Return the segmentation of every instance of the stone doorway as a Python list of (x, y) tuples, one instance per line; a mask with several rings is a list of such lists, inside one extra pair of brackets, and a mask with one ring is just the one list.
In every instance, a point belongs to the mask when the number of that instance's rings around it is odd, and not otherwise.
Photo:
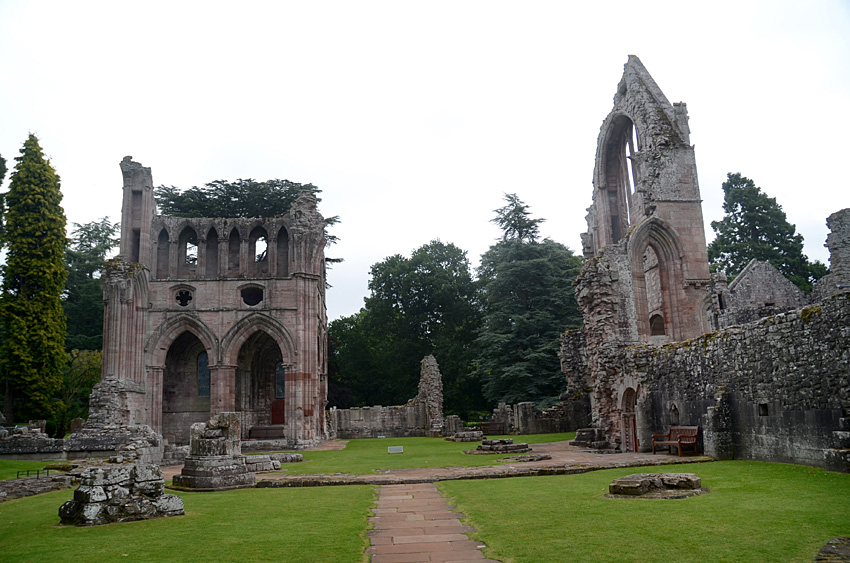
[(173, 444), (189, 444), (189, 428), (193, 423), (208, 421), (210, 414), (210, 377), (208, 353), (196, 335), (187, 330), (174, 340), (166, 355), (162, 384), (162, 434)]
[(243, 438), (281, 438), (285, 436), (285, 371), (280, 348), (275, 340), (265, 332), (259, 330), (245, 342), (239, 352), (236, 374), (236, 409), (241, 413)]
[(630, 387), (625, 390), (623, 395), (621, 407), (621, 447), (624, 452), (639, 452), (639, 442), (637, 436), (637, 428), (635, 407), (636, 405), (636, 391)]

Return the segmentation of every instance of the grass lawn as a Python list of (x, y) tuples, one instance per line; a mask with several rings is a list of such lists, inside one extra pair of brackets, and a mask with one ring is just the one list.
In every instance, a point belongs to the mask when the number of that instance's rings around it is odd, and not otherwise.
[(832, 537), (850, 534), (850, 476), (805, 466), (745, 461), (732, 461), (677, 466), (670, 471), (697, 473), (711, 493), (679, 500), (607, 499), (603, 495), (612, 479), (640, 471), (634, 468), (599, 471), (580, 475), (446, 482), (439, 485), (478, 530), (472, 536), (490, 546), (484, 553), (503, 562), (580, 561), (700, 562), (717, 561), (811, 561), (822, 546)]
[[(459, 443), (446, 441), (440, 438), (378, 438), (350, 440), (342, 451), (302, 451), (305, 462), (284, 464), (283, 468), (287, 474), (332, 474), (336, 473), (371, 474), (381, 469), (452, 467), (471, 467), (497, 464), (506, 455), (466, 455), (463, 451), (477, 448), (478, 442)], [(574, 438), (575, 433), (560, 433), (517, 436), (511, 436), (517, 442), (537, 443), (570, 440)], [(387, 454), (388, 446), (403, 446), (404, 454)]]
[(83, 528), (59, 525), (58, 510), (62, 503), (71, 498), (72, 492), (68, 490), (0, 503), (0, 559), (5, 563), (24, 561), (72, 562), (77, 561), (217, 561), (356, 562), (365, 560), (367, 517), (374, 500), (374, 488), (366, 486), (285, 489), (250, 489), (213, 493), (182, 493), (186, 511), (185, 516)]
[(55, 462), (47, 461), (28, 461), (8, 460), (0, 460), (0, 480), (15, 479), (19, 470), (36, 470), (43, 469), (45, 466)]

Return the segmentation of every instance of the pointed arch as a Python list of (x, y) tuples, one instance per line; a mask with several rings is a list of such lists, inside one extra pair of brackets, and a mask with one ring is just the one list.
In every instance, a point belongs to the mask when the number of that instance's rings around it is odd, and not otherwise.
[(196, 270), (198, 260), (199, 244), (198, 235), (194, 227), (188, 224), (180, 231), (178, 242), (178, 256), (177, 273), (180, 278), (194, 277)]
[(243, 344), (254, 334), (261, 331), (266, 333), (277, 342), (285, 362), (293, 362), (297, 354), (294, 340), (288, 330), (280, 323), (265, 314), (257, 312), (244, 317), (233, 326), (222, 339), (220, 351), (220, 363), (227, 365), (237, 365), (239, 352)]
[(159, 232), (157, 239), (157, 246), (155, 272), (155, 277), (158, 279), (167, 279), (169, 276), (169, 253), (170, 237), (167, 229), (163, 226)]
[(208, 279), (214, 279), (218, 277), (219, 273), (219, 240), (218, 233), (215, 226), (211, 226), (205, 237), (206, 241), (205, 262), (205, 266), (204, 277)]
[(633, 280), (635, 309), (637, 317), (638, 335), (645, 341), (651, 338), (662, 337), (669, 341), (682, 339), (682, 323), (680, 305), (684, 300), (683, 287), (685, 276), (683, 269), (683, 255), (681, 238), (671, 226), (655, 215), (642, 221), (629, 237), (629, 255)]
[(164, 366), (167, 352), (176, 339), (186, 332), (192, 333), (201, 341), (209, 356), (209, 365), (215, 365), (219, 354), (219, 342), (212, 330), (196, 317), (188, 313), (178, 313), (162, 323), (151, 335), (144, 347), (152, 366)]

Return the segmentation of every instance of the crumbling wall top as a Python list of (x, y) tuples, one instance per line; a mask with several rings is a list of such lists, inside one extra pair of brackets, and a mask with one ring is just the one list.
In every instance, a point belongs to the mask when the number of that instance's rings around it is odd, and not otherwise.
[(153, 189), (152, 175), (150, 167), (146, 167), (139, 163), (132, 160), (132, 156), (125, 156), (120, 164), (124, 181), (124, 187), (131, 187)]

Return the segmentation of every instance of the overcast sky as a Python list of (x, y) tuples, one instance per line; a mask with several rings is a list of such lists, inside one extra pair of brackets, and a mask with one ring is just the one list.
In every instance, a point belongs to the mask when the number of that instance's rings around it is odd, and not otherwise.
[(152, 169), (154, 183), (185, 188), (218, 179), (278, 178), (316, 185), (323, 190), (320, 212), (342, 218), (332, 232), (341, 238), (327, 255), (346, 259), (330, 271), (329, 318), (352, 314), (364, 304), (371, 265), (393, 254), (406, 254), (435, 238), (464, 248), (474, 266), (500, 233), (491, 220), (505, 193), (517, 193), (544, 222), (541, 233), (579, 252), (586, 208), (590, 205), (596, 140), (629, 54), (638, 55), (669, 100), (688, 104), (708, 238), (714, 238), (709, 222), (723, 217), (721, 184), (728, 172), (742, 172), (777, 200), (805, 238), (807, 256), (827, 262), (825, 216), (850, 204), (847, 168), (850, 117), (850, 1), (680, 2), (401, 2), (61, 2), (0, 0), (0, 152), (12, 166), (28, 133), (34, 132), (61, 177), (68, 224), (120, 216), (122, 180), (118, 164), (126, 154)]

